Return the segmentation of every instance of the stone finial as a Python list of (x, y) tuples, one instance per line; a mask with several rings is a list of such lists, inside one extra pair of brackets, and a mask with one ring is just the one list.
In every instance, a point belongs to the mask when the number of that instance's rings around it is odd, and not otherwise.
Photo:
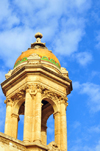
[(42, 44), (41, 39), (43, 36), (40, 32), (37, 32), (35, 35), (36, 40), (37, 41), (31, 44), (31, 48), (35, 46), (36, 47), (38, 48), (40, 46), (45, 47), (45, 43), (43, 43)]
[(41, 38), (44, 36), (39, 32), (35, 34), (36, 42), (41, 43)]

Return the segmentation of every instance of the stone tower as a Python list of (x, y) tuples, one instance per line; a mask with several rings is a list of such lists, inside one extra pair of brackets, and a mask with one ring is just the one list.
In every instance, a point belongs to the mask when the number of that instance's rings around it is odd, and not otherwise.
[[(41, 42), (42, 34), (40, 33), (35, 34), (36, 42), (32, 43), (30, 48), (26, 51), (21, 54), (15, 62), (14, 69), (9, 71), (5, 76), (6, 80), (1, 84), (3, 92), (6, 97), (6, 113), (5, 130), (5, 134), (0, 133), (0, 146), (0, 150), (7, 151), (5, 150), (16, 151), (51, 151), (55, 150), (60, 151), (67, 151), (67, 136), (66, 113), (66, 108), (68, 105), (67, 100), (67, 96), (72, 90), (72, 82), (68, 76), (68, 72), (65, 68), (61, 67), (59, 61), (56, 56), (51, 52), (53, 51), (48, 50), (44, 43)], [(47, 145), (47, 120), (52, 113), (55, 121), (55, 141)], [(24, 115), (24, 132), (23, 141), (17, 140), (18, 121), (20, 120), (19, 115)]]

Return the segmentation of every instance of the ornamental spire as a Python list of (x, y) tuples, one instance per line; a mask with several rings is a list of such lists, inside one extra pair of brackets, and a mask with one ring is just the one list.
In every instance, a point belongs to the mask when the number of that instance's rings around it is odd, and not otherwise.
[(35, 47), (36, 46), (37, 47), (42, 46), (40, 47), (45, 47), (45, 43), (42, 43), (41, 40), (41, 38), (44, 36), (39, 32), (35, 34), (36, 42), (35, 42), (31, 44), (31, 48)]

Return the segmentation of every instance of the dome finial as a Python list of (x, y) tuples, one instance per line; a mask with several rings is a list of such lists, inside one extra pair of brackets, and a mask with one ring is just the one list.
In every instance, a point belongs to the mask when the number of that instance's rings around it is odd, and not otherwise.
[(42, 44), (41, 39), (43, 36), (40, 32), (37, 32), (35, 35), (36, 40), (37, 41), (31, 44), (31, 48), (35, 48), (40, 47), (46, 48), (45, 43), (43, 43)]
[(36, 41), (37, 43), (41, 43), (41, 38), (44, 36), (39, 32), (35, 34)]

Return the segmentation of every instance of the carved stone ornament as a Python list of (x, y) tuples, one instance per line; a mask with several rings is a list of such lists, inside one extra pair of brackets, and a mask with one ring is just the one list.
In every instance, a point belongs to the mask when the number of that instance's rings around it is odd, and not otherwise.
[(61, 67), (61, 74), (62, 72), (63, 76), (68, 77), (68, 71), (65, 69), (67, 68)]
[(58, 146), (53, 140), (52, 142), (48, 144), (48, 145), (49, 150), (47, 151), (62, 151), (60, 150), (59, 150)]
[(12, 72), (12, 70), (9, 70), (7, 74), (5, 74), (5, 78), (7, 79), (11, 76)]
[(38, 54), (34, 53), (32, 54), (27, 58), (27, 62), (30, 64), (31, 63), (40, 63), (41, 61), (41, 59)]
[(20, 101), (20, 100), (25, 99), (25, 90), (21, 90), (17, 93), (16, 93), (11, 97), (12, 103), (13, 106)]
[(41, 94), (44, 88), (41, 84), (28, 84), (26, 87), (26, 92), (29, 92), (30, 94), (30, 95), (34, 96), (38, 93), (36, 92), (41, 92)]
[(13, 102), (12, 99), (8, 98), (3, 102), (8, 105), (12, 105)]
[(12, 98), (14, 100), (19, 100), (25, 98), (25, 91), (24, 90), (20, 90), (19, 92), (15, 94)]
[(59, 103), (63, 103), (67, 106), (66, 107), (68, 106), (68, 101), (67, 103), (68, 99), (68, 98), (64, 96), (63, 97), (59, 97)]
[(57, 94), (51, 91), (46, 89), (46, 90), (43, 91), (43, 97), (45, 97), (49, 98), (53, 100), (57, 100), (58, 101), (60, 96)]

